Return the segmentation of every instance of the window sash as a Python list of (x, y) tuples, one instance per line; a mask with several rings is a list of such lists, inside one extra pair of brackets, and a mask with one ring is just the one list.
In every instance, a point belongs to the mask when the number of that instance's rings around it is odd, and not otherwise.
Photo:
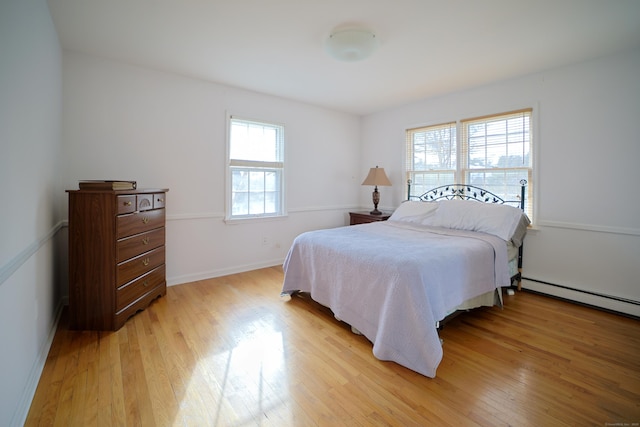
[(412, 194), (421, 194), (434, 187), (458, 181), (457, 160), (457, 129), (456, 122), (450, 122), (441, 124), (410, 129), (406, 133), (406, 179), (412, 181)]
[(283, 126), (279, 125), (230, 117), (229, 146), (229, 158), (238, 161), (279, 162), (283, 162), (284, 130)]
[(281, 194), (281, 188), (282, 170), (269, 168), (253, 168), (231, 167), (231, 216), (234, 218), (249, 218), (259, 216), (277, 216), (282, 215)]
[(407, 151), (407, 170), (417, 171), (436, 170), (456, 170), (456, 137), (457, 131), (455, 122), (443, 124), (425, 127), (411, 129), (407, 131), (407, 144), (409, 149)]
[(461, 133), (460, 145), (464, 148), (464, 153), (461, 157), (461, 168), (463, 183), (478, 186), (494, 193), (505, 200), (519, 200), (521, 193), (521, 180), (527, 179), (525, 212), (533, 222), (533, 189), (535, 185), (533, 177), (533, 150), (532, 109), (524, 109), (509, 112), (467, 119), (460, 121)]
[(462, 133), (461, 145), (466, 149), (463, 159), (462, 169), (476, 169), (505, 167), (509, 168), (518, 167), (524, 167), (531, 168), (531, 110), (529, 109), (461, 121)]

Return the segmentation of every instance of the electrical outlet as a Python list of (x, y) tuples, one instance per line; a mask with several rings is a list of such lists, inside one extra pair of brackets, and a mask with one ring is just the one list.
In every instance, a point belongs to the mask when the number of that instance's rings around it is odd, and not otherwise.
[(262, 239), (262, 244), (263, 246), (267, 246), (269, 244), (269, 240), (268, 238), (263, 236)]

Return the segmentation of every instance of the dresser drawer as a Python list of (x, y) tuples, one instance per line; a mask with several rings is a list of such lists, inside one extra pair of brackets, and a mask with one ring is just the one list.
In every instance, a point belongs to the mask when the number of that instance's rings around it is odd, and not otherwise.
[(134, 212), (136, 209), (136, 195), (123, 195), (121, 196), (117, 196), (117, 214), (122, 214)]
[(116, 252), (116, 262), (119, 263), (140, 254), (156, 248), (165, 245), (165, 228), (163, 227), (147, 232), (138, 234), (121, 239), (117, 241)]
[(165, 283), (165, 266), (163, 265), (130, 282), (117, 289), (116, 298), (116, 312), (119, 312), (135, 301), (149, 291)]
[(163, 208), (165, 207), (165, 200), (166, 194), (164, 193), (157, 193), (153, 195), (153, 205), (154, 209)]
[(116, 287), (119, 287), (127, 283), (141, 275), (163, 264), (165, 260), (165, 247), (163, 246), (144, 253), (117, 265), (116, 282)]
[(138, 312), (146, 308), (151, 304), (153, 300), (166, 294), (166, 286), (165, 283), (150, 290), (138, 299), (120, 311), (116, 312), (114, 318), (114, 326), (115, 330), (121, 328), (127, 320), (129, 318)]
[(137, 200), (137, 210), (139, 211), (143, 211), (153, 209), (153, 194), (139, 194), (136, 196)]
[(158, 209), (154, 210), (139, 212), (135, 212), (130, 214), (120, 215), (116, 216), (117, 228), (116, 237), (118, 239), (148, 231), (158, 228), (163, 227), (165, 223), (165, 209)]

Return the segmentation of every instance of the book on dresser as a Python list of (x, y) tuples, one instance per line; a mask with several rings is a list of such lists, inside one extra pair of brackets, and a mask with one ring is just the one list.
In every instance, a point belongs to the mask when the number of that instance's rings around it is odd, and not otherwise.
[(83, 180), (79, 182), (79, 189), (84, 190), (132, 190), (136, 189), (137, 185), (137, 181), (119, 180)]
[(117, 330), (123, 326), (128, 318), (145, 309), (157, 298), (166, 295), (165, 240), (165, 206), (168, 189), (94, 190), (80, 190), (67, 190), (69, 197), (69, 302), (70, 328), (76, 330)]

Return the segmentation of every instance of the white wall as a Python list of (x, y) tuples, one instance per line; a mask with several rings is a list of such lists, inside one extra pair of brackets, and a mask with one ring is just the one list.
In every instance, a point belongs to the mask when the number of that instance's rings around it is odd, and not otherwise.
[(58, 280), (58, 273), (64, 262), (59, 256), (61, 208), (59, 195), (60, 187), (57, 178), (59, 171), (61, 104), (61, 51), (46, 2), (42, 0), (14, 0), (0, 2), (0, 168), (0, 426), (23, 424), (53, 336), (56, 319), (60, 312), (62, 292)]
[[(172, 284), (280, 263), (292, 239), (301, 231), (346, 224), (348, 209), (371, 205), (370, 189), (359, 185), (370, 166), (384, 166), (395, 186), (381, 188), (383, 209), (396, 206), (406, 197), (402, 176), (405, 128), (531, 106), (535, 109), (538, 151), (537, 228), (526, 238), (525, 259), (525, 286), (638, 315), (638, 305), (619, 303), (545, 285), (539, 281), (640, 301), (640, 231), (635, 221), (640, 215), (640, 205), (634, 185), (640, 182), (640, 171), (636, 164), (640, 151), (634, 125), (640, 115), (640, 51), (625, 52), (589, 62), (424, 101), (360, 118), (278, 98), (67, 52), (62, 55), (45, 0), (14, 0), (0, 3), (0, 200), (0, 404), (0, 425), (19, 425), (24, 421), (47, 354), (66, 289), (66, 235), (62, 220), (66, 217), (66, 188), (76, 188), (78, 179), (121, 178), (138, 180), (141, 186), (168, 187), (168, 281)], [(285, 123), (287, 131), (287, 171), (289, 216), (284, 220), (233, 225), (223, 223), (224, 199), (225, 111), (248, 117)], [(570, 154), (590, 169), (578, 168), (565, 161)]]
[[(640, 302), (640, 204), (637, 187), (640, 182), (640, 146), (637, 129), (640, 112), (640, 50), (633, 50), (587, 62), (419, 102), (365, 117), (362, 130), (363, 164), (372, 164), (381, 159), (389, 159), (385, 165), (393, 182), (403, 182), (404, 142), (405, 128), (473, 117), (533, 106), (537, 169), (535, 194), (536, 202), (535, 218), (537, 229), (530, 232), (525, 241), (524, 266), (524, 287), (640, 316), (640, 306), (555, 287), (541, 282)], [(404, 185), (393, 186), (388, 198), (392, 198), (396, 206), (407, 196)], [(360, 192), (362, 204), (370, 195)]]
[[(167, 278), (170, 285), (281, 263), (294, 237), (304, 230), (347, 224), (347, 210), (357, 205), (359, 185), (366, 172), (360, 165), (360, 121), (357, 117), (283, 99), (198, 80), (65, 51), (63, 55), (63, 148), (64, 154), (63, 181), (66, 188), (76, 188), (80, 179), (134, 179), (140, 187), (170, 188), (167, 198)], [(228, 225), (223, 221), (225, 204), (226, 112), (247, 118), (277, 122), (285, 125), (286, 196), (289, 216), (285, 219)]]

